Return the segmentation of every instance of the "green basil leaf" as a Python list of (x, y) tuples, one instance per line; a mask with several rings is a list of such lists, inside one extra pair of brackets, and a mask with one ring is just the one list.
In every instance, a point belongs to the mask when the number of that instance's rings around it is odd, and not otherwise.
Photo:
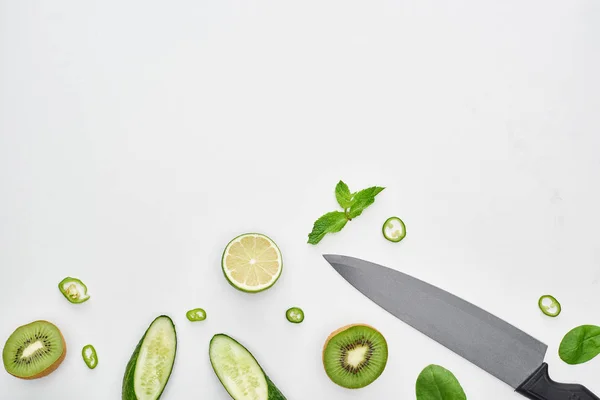
[(329, 233), (339, 232), (346, 224), (348, 220), (347, 219), (345, 213), (340, 211), (335, 211), (326, 214), (320, 217), (314, 224), (312, 232), (308, 236), (308, 243), (313, 244), (319, 243), (326, 234)]
[(460, 384), (455, 376), (449, 370), (437, 365), (429, 365), (421, 372), (417, 379), (416, 386), (416, 394), (417, 400), (466, 400), (466, 396)]
[(335, 191), (336, 198), (340, 206), (344, 209), (351, 207), (353, 203), (353, 196), (348, 187), (344, 182), (340, 180), (336, 186)]
[(352, 219), (362, 214), (363, 210), (375, 202), (375, 196), (386, 188), (374, 186), (360, 191), (355, 194), (353, 199), (353, 203), (349, 211), (349, 218)]
[(572, 365), (584, 363), (589, 361), (597, 356), (600, 352), (600, 327), (593, 325), (583, 325), (573, 329), (565, 335), (560, 344), (559, 349), (559, 357), (565, 362)]

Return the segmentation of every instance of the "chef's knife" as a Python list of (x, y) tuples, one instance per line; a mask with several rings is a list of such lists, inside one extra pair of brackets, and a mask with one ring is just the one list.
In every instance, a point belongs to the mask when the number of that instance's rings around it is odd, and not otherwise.
[(543, 361), (548, 346), (531, 336), (484, 310), (441, 289), (398, 271), (377, 264), (351, 257), (339, 255), (324, 255), (325, 258), (342, 277), (371, 300), (398, 318), (509, 385), (525, 397), (536, 400), (600, 400), (596, 395), (582, 385), (557, 383), (550, 379), (548, 372), (548, 365)]

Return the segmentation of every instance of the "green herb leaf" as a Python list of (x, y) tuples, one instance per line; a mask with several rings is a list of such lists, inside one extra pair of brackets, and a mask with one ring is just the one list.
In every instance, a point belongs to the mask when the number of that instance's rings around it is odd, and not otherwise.
[(429, 365), (421, 372), (417, 379), (416, 386), (416, 394), (417, 400), (466, 400), (466, 396), (460, 384), (455, 376), (449, 370), (437, 365)]
[(344, 182), (340, 180), (336, 186), (335, 192), (336, 198), (340, 206), (344, 209), (351, 207), (353, 203), (353, 196), (348, 187)]
[(592, 325), (583, 325), (573, 329), (565, 335), (559, 347), (559, 357), (565, 362), (572, 365), (585, 363), (596, 357), (600, 352), (600, 327)]
[(316, 244), (320, 242), (327, 233), (331, 233), (338, 232), (345, 226), (348, 221), (344, 212), (338, 211), (333, 211), (335, 212), (330, 212), (320, 217), (314, 224), (312, 232), (308, 236), (308, 243), (312, 244)]
[(373, 203), (376, 195), (385, 188), (377, 186), (362, 190), (356, 193), (351, 193), (348, 187), (341, 179), (336, 186), (335, 193), (338, 202), (344, 211), (336, 211), (328, 213), (319, 218), (314, 224), (312, 232), (309, 235), (308, 243), (313, 244), (319, 243), (327, 233), (339, 232), (346, 224), (350, 220), (360, 215), (364, 209)]
[(386, 188), (374, 186), (360, 191), (355, 194), (353, 199), (353, 203), (349, 211), (348, 215), (350, 219), (356, 218), (357, 216), (361, 215), (364, 209), (373, 204), (375, 200), (375, 196)]

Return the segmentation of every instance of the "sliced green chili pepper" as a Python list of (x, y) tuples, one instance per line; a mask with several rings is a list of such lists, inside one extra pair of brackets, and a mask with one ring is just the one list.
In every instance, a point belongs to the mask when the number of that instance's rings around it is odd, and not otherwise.
[(82, 348), (82, 356), (85, 363), (90, 369), (94, 369), (97, 366), (98, 362), (98, 358), (97, 353), (94, 347), (90, 344), (87, 345)]
[(389, 217), (384, 223), (382, 227), (382, 233), (386, 239), (392, 242), (400, 242), (406, 235), (406, 227), (404, 223), (400, 218), (396, 217)]
[(205, 310), (201, 308), (197, 308), (195, 309), (189, 310), (186, 314), (187, 319), (192, 322), (201, 321), (205, 320), (207, 316)]
[(299, 323), (303, 322), (304, 318), (304, 314), (303, 310), (297, 307), (292, 307), (286, 311), (286, 317), (289, 322), (298, 324)]
[(541, 311), (546, 315), (552, 317), (557, 317), (561, 312), (561, 307), (560, 303), (556, 299), (556, 298), (550, 295), (544, 295), (539, 298), (538, 305)]
[(72, 303), (78, 304), (87, 301), (90, 297), (87, 293), (87, 288), (85, 284), (80, 280), (72, 277), (67, 277), (60, 282), (58, 286), (60, 291), (64, 295), (66, 299)]

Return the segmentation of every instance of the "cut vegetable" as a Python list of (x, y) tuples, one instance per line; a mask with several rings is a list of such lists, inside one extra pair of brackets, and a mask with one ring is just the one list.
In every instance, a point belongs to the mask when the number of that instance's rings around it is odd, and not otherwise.
[(206, 318), (206, 313), (204, 309), (200, 308), (196, 308), (196, 309), (189, 310), (186, 314), (187, 319), (192, 322), (201, 321), (205, 320)]
[(289, 322), (295, 323), (297, 324), (303, 322), (304, 318), (304, 314), (303, 310), (297, 307), (292, 307), (286, 311), (286, 317)]
[(383, 234), (386, 239), (392, 242), (400, 242), (406, 235), (406, 227), (403, 221), (399, 218), (394, 216), (387, 219), (384, 223), (382, 229)]
[(265, 235), (253, 233), (249, 233), (234, 238), (225, 248), (222, 259), (222, 268), (226, 278), (232, 286), (239, 290), (247, 292), (259, 292), (267, 289), (274, 285), (281, 275), (283, 264), (281, 252), (275, 243)]
[(98, 358), (97, 353), (94, 347), (90, 343), (82, 348), (82, 357), (85, 363), (90, 369), (94, 369), (97, 366), (98, 362)]
[(68, 277), (60, 282), (58, 286), (61, 292), (69, 302), (76, 304), (82, 303), (88, 300), (90, 297), (87, 292), (88, 290), (85, 284), (80, 280), (76, 278)]
[(266, 375), (254, 357), (247, 349), (234, 339), (224, 334), (217, 334), (211, 339), (209, 350), (210, 361), (217, 376), (230, 396), (235, 400), (286, 400), (285, 396), (281, 393), (273, 383)]
[(154, 320), (138, 344), (126, 368), (122, 389), (122, 400), (156, 400), (160, 398), (167, 384), (173, 368), (177, 347), (177, 341), (175, 327), (171, 319), (167, 316), (160, 316)]
[(46, 376), (56, 370), (61, 364), (65, 358), (67, 350), (65, 341), (61, 332), (56, 326), (49, 322), (45, 321), (36, 321), (29, 324), (18, 327), (8, 339), (3, 349), (2, 355), (4, 367), (8, 373), (18, 378), (30, 380), (40, 378)]
[(561, 312), (561, 305), (556, 299), (556, 298), (550, 295), (544, 295), (539, 298), (538, 305), (541, 311), (546, 315), (552, 317), (557, 317)]

